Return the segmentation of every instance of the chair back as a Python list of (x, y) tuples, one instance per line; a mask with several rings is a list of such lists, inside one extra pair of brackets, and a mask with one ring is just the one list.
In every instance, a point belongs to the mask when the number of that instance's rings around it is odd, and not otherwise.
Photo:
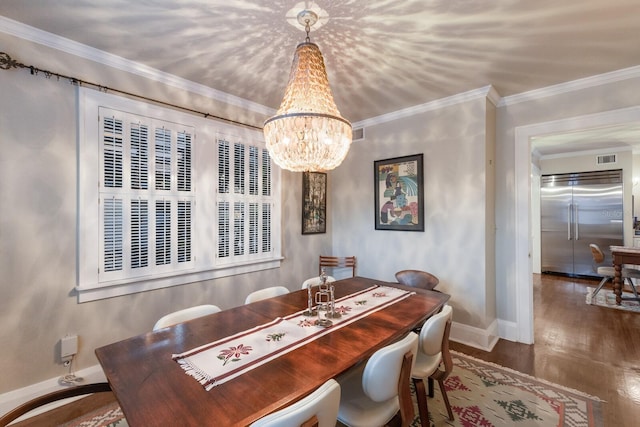
[(10, 411), (0, 417), (0, 426), (4, 427), (8, 425), (13, 421), (25, 414), (31, 411), (48, 404), (73, 397), (88, 395), (94, 393), (111, 392), (111, 388), (108, 382), (85, 384), (57, 390), (41, 396), (37, 397), (22, 404)]
[(173, 312), (161, 317), (155, 324), (153, 328), (154, 331), (160, 329), (196, 318), (222, 311), (218, 306), (211, 304), (205, 304), (191, 307)]
[(420, 351), (427, 356), (437, 356), (441, 355), (443, 343), (445, 339), (448, 341), (448, 336), (445, 337), (445, 331), (448, 323), (451, 324), (452, 312), (452, 307), (449, 305), (445, 305), (440, 312), (427, 319), (423, 325), (420, 332), (419, 347)]
[[(362, 380), (362, 385), (364, 393), (372, 400), (378, 402), (383, 402), (399, 395), (398, 385), (401, 378), (401, 373), (405, 354), (410, 352), (413, 356), (414, 361), (418, 347), (418, 335), (411, 331), (406, 337), (375, 352), (366, 363), (363, 373)], [(408, 371), (406, 379), (408, 383), (410, 371), (413, 369), (413, 365)]]
[(592, 255), (593, 259), (596, 264), (601, 264), (604, 260), (605, 256), (604, 254), (597, 244), (591, 244), (589, 245)]
[(255, 291), (251, 293), (247, 296), (245, 300), (245, 304), (247, 304), (261, 300), (289, 293), (289, 289), (283, 286), (274, 286)]
[(336, 256), (327, 256), (319, 255), (319, 269), (318, 274), (321, 274), (323, 268), (350, 268), (351, 270), (352, 277), (355, 277), (357, 264), (355, 256), (340, 257)]
[[(304, 281), (301, 288), (303, 289), (307, 289), (308, 285), (312, 287), (317, 286), (321, 284), (321, 280), (320, 276), (316, 277), (313, 277), (308, 279)], [(333, 282), (337, 280), (335, 278), (331, 276), (327, 276), (327, 283)]]
[(433, 290), (439, 283), (439, 279), (432, 274), (424, 271), (416, 270), (401, 270), (403, 271), (398, 271), (395, 275), (397, 281), (401, 284), (418, 288), (429, 290)]
[(304, 426), (335, 427), (336, 425), (340, 401), (340, 395), (341, 391), (339, 383), (333, 379), (330, 379), (308, 396), (287, 407), (270, 414), (252, 423), (250, 427), (283, 427)]

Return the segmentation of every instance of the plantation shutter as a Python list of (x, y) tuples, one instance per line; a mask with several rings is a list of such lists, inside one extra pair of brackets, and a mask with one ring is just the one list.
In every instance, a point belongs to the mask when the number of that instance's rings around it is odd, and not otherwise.
[(192, 180), (193, 172), (193, 130), (180, 129), (176, 124), (101, 107), (100, 111), (101, 129), (101, 169), (100, 202), (102, 207), (100, 222), (100, 234), (102, 267), (99, 271), (99, 281), (119, 280), (185, 269), (193, 266), (193, 206), (195, 198)]
[[(227, 137), (218, 137), (218, 178), (218, 258), (233, 261), (248, 261), (252, 259), (261, 259), (271, 254), (272, 248), (271, 206), (273, 202), (271, 198), (271, 160), (267, 151), (257, 146), (235, 141), (231, 143)], [(229, 186), (231, 181), (233, 185), (233, 191)]]

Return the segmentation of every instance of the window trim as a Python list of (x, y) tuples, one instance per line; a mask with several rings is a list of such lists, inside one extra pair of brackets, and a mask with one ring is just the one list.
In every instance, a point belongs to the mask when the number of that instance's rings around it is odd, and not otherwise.
[[(86, 88), (78, 87), (77, 191), (78, 197), (77, 230), (77, 268), (76, 289), (79, 303), (157, 289), (280, 267), (281, 261), (281, 184), (280, 169), (271, 161), (271, 238), (272, 252), (267, 256), (221, 262), (217, 258), (218, 245), (217, 195), (218, 164), (217, 139), (222, 134), (247, 145), (265, 149), (262, 132), (197, 116)], [(99, 111), (101, 107), (191, 127), (195, 130), (192, 143), (192, 155), (194, 162), (191, 179), (195, 190), (195, 206), (191, 206), (194, 225), (191, 244), (195, 261), (193, 268), (143, 277), (121, 279), (99, 282), (97, 269), (100, 264), (99, 233), (100, 197), (99, 180), (100, 151), (97, 139), (99, 123)], [(203, 230), (207, 221), (213, 222), (213, 235), (202, 237), (197, 230)], [(247, 240), (244, 247), (250, 248)]]

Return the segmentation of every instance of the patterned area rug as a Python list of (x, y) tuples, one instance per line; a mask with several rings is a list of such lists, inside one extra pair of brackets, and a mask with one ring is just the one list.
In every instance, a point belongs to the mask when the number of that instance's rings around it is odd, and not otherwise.
[[(604, 307), (627, 311), (640, 312), (640, 302), (633, 300), (623, 300), (620, 305), (616, 305), (615, 300), (615, 295), (612, 290), (602, 288), (597, 294), (595, 298), (592, 298), (592, 294), (595, 288), (589, 287), (586, 296), (586, 304), (596, 305)], [(633, 297), (634, 295), (630, 292), (623, 292), (622, 297)]]
[[(455, 418), (453, 422), (448, 420), (446, 408), (442, 400), (438, 384), (434, 383), (435, 397), (428, 400), (431, 426), (481, 426), (485, 427), (498, 426), (553, 426), (590, 427), (603, 426), (602, 401), (598, 398), (517, 372), (507, 368), (487, 362), (453, 351), (454, 370), (445, 381), (445, 385)], [(412, 426), (420, 426), (419, 420), (414, 420)]]
[(62, 425), (64, 427), (128, 427), (128, 424), (117, 402), (113, 402)]
[[(501, 366), (479, 360), (453, 351), (454, 369), (445, 382), (449, 399), (454, 413), (455, 421), (448, 421), (447, 413), (437, 382), (434, 386), (436, 396), (428, 399), (431, 427), (450, 426), (470, 427), (475, 426), (489, 427), (496, 426), (535, 426), (598, 427), (603, 426), (602, 413), (602, 401), (598, 398), (526, 375)], [(113, 403), (64, 425), (68, 427), (123, 427), (128, 425), (117, 404)], [(411, 427), (420, 427), (417, 405), (414, 399), (416, 417)]]

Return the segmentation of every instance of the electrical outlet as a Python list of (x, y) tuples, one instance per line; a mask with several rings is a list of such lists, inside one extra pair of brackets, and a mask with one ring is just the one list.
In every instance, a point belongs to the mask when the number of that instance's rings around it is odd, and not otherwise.
[(78, 335), (69, 335), (61, 338), (61, 347), (60, 345), (61, 353), (61, 358), (63, 361), (67, 361), (71, 359), (71, 357), (77, 354), (78, 346)]

